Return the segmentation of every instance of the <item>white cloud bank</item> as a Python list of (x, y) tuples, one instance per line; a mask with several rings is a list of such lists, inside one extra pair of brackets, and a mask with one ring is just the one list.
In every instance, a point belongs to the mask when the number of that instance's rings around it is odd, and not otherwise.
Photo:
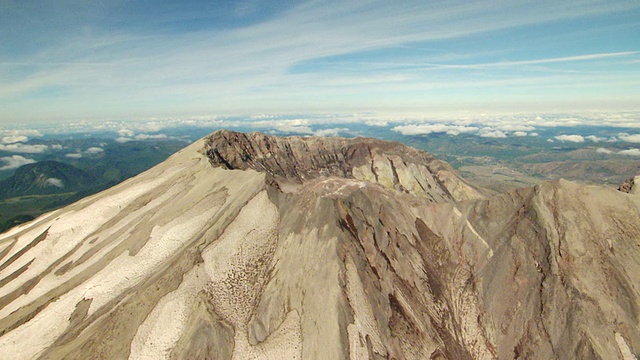
[[(498, 121), (488, 122), (484, 123), (476, 120), (463, 120), (452, 123), (423, 123), (400, 125), (391, 129), (404, 135), (427, 135), (433, 133), (445, 133), (449, 135), (456, 136), (463, 133), (476, 134), (481, 137), (490, 138), (506, 138), (510, 136), (518, 137), (533, 136), (538, 136), (538, 133), (528, 133), (527, 131), (535, 130), (535, 127), (524, 124), (514, 124), (502, 123)], [(486, 124), (483, 128), (475, 124)]]
[(329, 129), (324, 129), (316, 130), (314, 133), (315, 136), (329, 137), (334, 136), (338, 136), (340, 132), (345, 132), (350, 130), (347, 128), (331, 128)]
[(590, 136), (586, 136), (585, 139), (588, 140), (595, 142), (598, 142), (607, 140), (607, 138), (601, 137), (599, 137), (595, 135), (588, 135)]
[(460, 125), (434, 124), (412, 124), (408, 125), (403, 125), (392, 128), (392, 130), (400, 133), (403, 135), (425, 135), (433, 133), (445, 133), (449, 135), (458, 135), (462, 133), (470, 133), (475, 132), (479, 130), (477, 127)]
[(36, 129), (6, 129), (4, 130), (0, 130), (0, 135), (4, 137), (11, 137), (13, 136), (18, 137), (22, 136), (29, 137), (42, 137), (43, 135), (41, 131)]
[(57, 178), (48, 178), (45, 182), (45, 186), (52, 186), (60, 188), (64, 188), (64, 184), (62, 180)]
[(480, 131), (479, 135), (480, 137), (491, 138), (506, 138), (507, 136), (505, 132), (498, 130), (494, 130), (486, 128), (481, 130)]
[(4, 144), (11, 144), (19, 142), (24, 142), (28, 141), (29, 138), (23, 135), (13, 135), (11, 136), (6, 136), (2, 137), (1, 142)]
[(0, 166), (0, 170), (8, 170), (15, 169), (23, 165), (34, 163), (37, 161), (18, 155), (13, 155), (8, 157), (1, 157), (0, 162), (4, 163), (4, 165)]
[(600, 148), (596, 149), (597, 154), (598, 153), (605, 154), (610, 154), (614, 153), (614, 152), (605, 148)]
[(25, 144), (18, 142), (19, 143), (5, 144), (0, 144), (0, 150), (5, 151), (17, 153), (42, 153), (48, 150), (49, 147), (46, 145), (35, 145)]
[(377, 120), (371, 119), (373, 120), (369, 120), (365, 121), (365, 124), (369, 126), (382, 127), (388, 126), (388, 122), (384, 120)]
[(559, 140), (564, 142), (565, 141), (577, 143), (581, 143), (585, 141), (585, 139), (583, 136), (579, 135), (558, 135), (560, 136), (555, 136), (555, 139)]
[(157, 140), (166, 139), (167, 137), (167, 135), (163, 134), (156, 134), (152, 135), (146, 134), (139, 134), (134, 137), (135, 140)]
[(77, 159), (82, 158), (82, 154), (80, 153), (68, 153), (70, 154), (66, 154), (65, 157), (73, 159)]
[(130, 137), (134, 136), (134, 132), (132, 130), (125, 128), (119, 129), (117, 133), (122, 137)]
[(630, 134), (623, 133), (618, 136), (621, 140), (622, 140), (626, 142), (639, 143), (640, 143), (640, 134), (634, 134), (630, 135)]
[(89, 154), (96, 154), (104, 152), (104, 149), (103, 149), (99, 147), (91, 147), (85, 150), (85, 152)]
[(618, 153), (618, 154), (630, 156), (635, 156), (640, 157), (640, 149), (636, 148), (631, 148), (633, 149), (623, 150), (619, 152)]

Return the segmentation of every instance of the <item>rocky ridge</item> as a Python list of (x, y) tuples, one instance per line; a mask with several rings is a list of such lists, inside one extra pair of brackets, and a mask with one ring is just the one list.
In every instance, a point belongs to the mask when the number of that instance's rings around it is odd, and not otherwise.
[(622, 192), (629, 193), (637, 194), (640, 190), (640, 176), (636, 176), (628, 179), (622, 184), (618, 187), (618, 190)]
[(0, 352), (16, 359), (96, 358), (167, 359), (199, 358), (216, 359), (370, 359), (635, 358), (640, 351), (640, 196), (601, 187), (587, 186), (562, 180), (494, 195), (465, 182), (446, 164), (425, 153), (396, 144), (369, 139), (284, 138), (219, 131), (185, 149), (162, 164), (111, 189), (44, 216), (0, 236)]
[(212, 134), (206, 146), (206, 152), (214, 166), (232, 170), (237, 169), (242, 170), (251, 169), (266, 173), (280, 183), (292, 183), (301, 184), (313, 179), (335, 177), (377, 183), (387, 188), (424, 197), (433, 202), (454, 201), (483, 198), (491, 192), (471, 185), (460, 177), (450, 165), (425, 152), (394, 142), (385, 142), (369, 138), (346, 139), (335, 137), (330, 138), (308, 137), (280, 137), (254, 133), (247, 134), (223, 130)]

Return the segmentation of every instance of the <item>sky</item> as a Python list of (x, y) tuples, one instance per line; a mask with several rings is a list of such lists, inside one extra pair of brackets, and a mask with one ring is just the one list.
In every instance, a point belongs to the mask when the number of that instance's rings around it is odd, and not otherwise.
[(241, 0), (237, 1), (61, 0), (52, 1), (0, 0), (0, 125), (46, 122), (53, 123), (84, 120), (119, 120), (237, 114), (376, 111), (390, 113), (410, 112), (428, 114), (529, 112), (640, 111), (640, 2), (636, 0), (442, 1), (375, 1), (273, 1)]

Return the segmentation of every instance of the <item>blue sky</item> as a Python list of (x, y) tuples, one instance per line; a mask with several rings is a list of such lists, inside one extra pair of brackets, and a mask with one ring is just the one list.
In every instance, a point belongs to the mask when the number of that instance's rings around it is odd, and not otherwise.
[(586, 0), (564, 1), (339, 1), (100, 1), (60, 0), (56, 1), (0, 0), (0, 123), (7, 125), (16, 123), (89, 119), (143, 119), (151, 117), (273, 113), (365, 111), (435, 113), (548, 112), (640, 110), (640, 3), (636, 1)]

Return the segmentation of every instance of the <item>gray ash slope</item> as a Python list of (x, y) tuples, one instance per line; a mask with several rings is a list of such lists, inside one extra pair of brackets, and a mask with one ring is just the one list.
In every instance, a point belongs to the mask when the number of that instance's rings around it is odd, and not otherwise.
[(156, 167), (113, 188), (25, 224), (0, 237), (0, 352), (12, 358), (93, 358), (352, 359), (634, 358), (640, 351), (640, 196), (561, 180), (497, 195), (467, 183), (449, 166), (426, 153), (397, 144), (370, 139), (276, 137), (219, 131), (187, 148)]

